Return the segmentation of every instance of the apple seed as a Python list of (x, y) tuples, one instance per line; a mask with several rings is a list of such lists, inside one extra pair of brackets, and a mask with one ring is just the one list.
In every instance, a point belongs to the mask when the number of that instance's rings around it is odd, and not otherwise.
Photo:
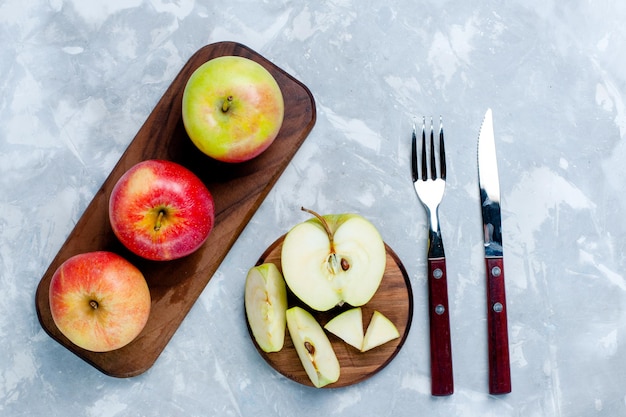
[(305, 340), (304, 345), (305, 347), (308, 352), (311, 356), (315, 354), (315, 348), (310, 342), (306, 341)]
[(343, 258), (342, 258), (340, 263), (343, 271), (347, 271), (350, 267), (350, 265), (347, 259)]

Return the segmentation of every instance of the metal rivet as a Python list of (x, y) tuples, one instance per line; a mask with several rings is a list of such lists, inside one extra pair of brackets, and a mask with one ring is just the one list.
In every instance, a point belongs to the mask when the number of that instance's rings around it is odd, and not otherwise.
[(503, 306), (500, 302), (496, 302), (493, 306), (493, 311), (497, 313), (499, 313), (503, 311)]
[(433, 272), (433, 276), (435, 279), (439, 279), (443, 276), (443, 272), (440, 268), (436, 268)]
[(445, 312), (445, 307), (442, 305), (440, 304), (436, 306), (435, 309), (436, 314), (441, 315)]
[(501, 268), (497, 266), (496, 266), (492, 268), (492, 275), (495, 277), (497, 277), (501, 275)]

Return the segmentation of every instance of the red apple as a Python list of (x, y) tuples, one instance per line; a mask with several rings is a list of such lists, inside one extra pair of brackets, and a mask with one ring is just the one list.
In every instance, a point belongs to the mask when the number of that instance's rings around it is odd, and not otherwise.
[(52, 277), (49, 289), (49, 299), (52, 318), (58, 328), (71, 342), (80, 347), (91, 351), (100, 352), (110, 351), (123, 347), (135, 339), (145, 326), (150, 312), (151, 298), (148, 286), (141, 272), (127, 260), (112, 252), (99, 251), (85, 253), (73, 256), (60, 265)]
[(214, 203), (212, 195), (202, 181), (188, 169), (174, 162), (161, 160), (147, 160), (134, 165), (118, 180), (111, 193), (109, 201), (109, 215), (112, 229), (122, 244), (135, 254), (150, 260), (170, 260), (180, 258), (196, 251), (207, 239), (212, 229), (214, 221)]

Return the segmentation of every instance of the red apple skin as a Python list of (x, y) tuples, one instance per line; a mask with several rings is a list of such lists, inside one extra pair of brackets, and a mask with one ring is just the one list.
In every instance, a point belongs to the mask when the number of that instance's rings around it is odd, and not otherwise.
[(144, 328), (149, 316), (151, 307), (151, 298), (148, 286), (141, 272), (131, 263), (115, 253), (104, 251), (97, 251), (75, 255), (61, 264), (52, 276), (49, 291), (49, 299), (52, 318), (58, 328), (72, 343), (84, 349), (96, 352), (106, 352), (121, 348), (135, 339)]
[(212, 195), (202, 181), (188, 169), (174, 162), (162, 160), (146, 160), (135, 165), (122, 175), (112, 190), (109, 201), (109, 217), (113, 231), (124, 246), (137, 255), (147, 259), (163, 261), (181, 258), (195, 252), (207, 239), (213, 227), (214, 221), (214, 203)]

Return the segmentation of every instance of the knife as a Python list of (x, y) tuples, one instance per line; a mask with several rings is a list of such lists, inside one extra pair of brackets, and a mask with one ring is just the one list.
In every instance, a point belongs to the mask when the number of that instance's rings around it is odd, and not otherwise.
[(492, 113), (489, 108), (485, 115), (480, 130), (478, 142), (478, 172), (484, 236), (485, 261), (487, 284), (487, 309), (489, 376), (489, 393), (494, 394), (503, 394), (511, 392), (511, 384), (505, 287), (501, 220), (500, 193)]

